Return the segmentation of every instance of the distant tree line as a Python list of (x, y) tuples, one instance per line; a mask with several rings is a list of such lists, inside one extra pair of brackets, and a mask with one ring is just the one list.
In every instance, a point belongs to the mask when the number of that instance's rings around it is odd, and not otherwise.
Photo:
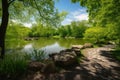
[(57, 27), (53, 27), (49, 25), (44, 25), (40, 23), (38, 24), (34, 24), (31, 28), (25, 27), (21, 24), (16, 24), (14, 23), (10, 24), (7, 30), (7, 35), (6, 33), (7, 37), (6, 37), (7, 39), (12, 38), (22, 38), (24, 39), (26, 37), (52, 37), (56, 36), (60, 38), (81, 38), (94, 40), (96, 43), (105, 42), (107, 39), (107, 41), (112, 40), (117, 40), (119, 35), (118, 36), (118, 32), (117, 32), (113, 29), (110, 28), (112, 27), (95, 27), (92, 25), (87, 21), (76, 21), (78, 22), (73, 21), (75, 22), (71, 22), (71, 24)]

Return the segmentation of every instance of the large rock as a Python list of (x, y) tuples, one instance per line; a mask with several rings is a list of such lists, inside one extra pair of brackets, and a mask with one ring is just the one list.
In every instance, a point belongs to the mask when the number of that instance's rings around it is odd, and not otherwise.
[(31, 61), (30, 63), (29, 61), (28, 69), (32, 71), (42, 71), (43, 67), (45, 67), (45, 64), (44, 64), (40, 62), (35, 61)]
[(48, 63), (43, 67), (42, 72), (47, 74), (51, 73), (55, 73), (57, 71), (56, 68), (56, 67), (53, 61), (49, 61), (45, 62)]
[(50, 56), (55, 63), (56, 65), (64, 67), (76, 64), (77, 62), (77, 57), (76, 59), (77, 56), (75, 52), (76, 51), (74, 51), (70, 49), (66, 49), (66, 50), (59, 51), (61, 52), (56, 54), (50, 55)]
[(55, 73), (56, 71), (56, 67), (53, 61), (49, 60), (50, 61), (46, 60), (45, 63), (37, 62), (38, 61), (33, 61), (29, 62), (28, 69), (31, 71), (36, 71), (34, 72), (39, 71), (43, 73), (47, 73), (45, 74), (49, 73), (47, 74), (51, 73)]
[(83, 49), (84, 46), (82, 45), (72, 45), (72, 49), (79, 49), (79, 50)]
[(67, 54), (62, 56), (56, 55), (54, 59), (56, 65), (66, 67), (64, 66), (69, 66), (75, 64), (76, 62), (76, 57), (71, 55), (69, 55)]
[(93, 44), (91, 43), (86, 43), (83, 45), (72, 45), (72, 48), (71, 49), (75, 51), (80, 51), (82, 49), (89, 48), (93, 48)]

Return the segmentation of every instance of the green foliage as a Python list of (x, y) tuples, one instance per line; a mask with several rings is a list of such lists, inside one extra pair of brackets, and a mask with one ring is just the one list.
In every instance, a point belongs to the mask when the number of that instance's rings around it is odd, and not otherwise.
[(14, 54), (10, 53), (12, 54), (8, 54), (4, 57), (6, 58), (2, 60), (0, 60), (0, 75), (10, 75), (8, 76), (14, 75), (14, 77), (17, 75), (25, 72), (27, 68), (27, 62), (24, 56), (20, 54)]
[(63, 11), (59, 13), (58, 14), (59, 18), (60, 16), (60, 22), (64, 20), (68, 13), (69, 12)]
[(112, 24), (108, 24), (106, 28), (106, 38), (109, 40), (114, 40), (118, 38), (119, 39), (118, 37), (119, 35), (119, 34), (116, 28), (114, 27), (117, 27)]
[(13, 19), (19, 21), (23, 23), (28, 22), (26, 23), (31, 23), (33, 24), (35, 22), (41, 22), (45, 24), (50, 24), (48, 25), (56, 26), (60, 24), (60, 18), (58, 14), (59, 14), (57, 10), (56, 8), (55, 10), (54, 3), (55, 5), (54, 0), (15, 0), (9, 7), (10, 19), (13, 20)]
[(84, 21), (80, 21), (82, 22), (73, 22), (71, 23), (72, 29), (72, 36), (74, 36), (76, 38), (82, 38), (84, 33), (87, 28), (87, 23)]
[(20, 54), (16, 53), (6, 54), (5, 58), (2, 60), (1, 58), (0, 63), (0, 75), (3, 75), (7, 77), (7, 76), (11, 77), (15, 77), (14, 78), (19, 75), (25, 73), (26, 69), (27, 71), (28, 64), (28, 60), (35, 59), (33, 60), (39, 61), (43, 61), (44, 58), (45, 60), (45, 52), (40, 50), (34, 49), (32, 53), (30, 54), (31, 53), (26, 54), (22, 53)]
[(25, 57), (29, 60), (39, 61), (43, 61), (46, 57), (46, 53), (42, 50), (40, 50), (33, 48), (33, 51), (30, 53), (26, 53)]
[(62, 27), (58, 28), (58, 32), (60, 36), (61, 37), (65, 38), (67, 35), (67, 31), (65, 26), (60, 26)]
[(105, 28), (99, 27), (92, 27), (90, 28), (89, 28), (85, 31), (84, 38), (91, 39), (95, 40), (96, 43), (98, 43), (103, 40), (104, 40), (105, 36), (106, 36), (105, 33)]
[(108, 28), (107, 30), (108, 32), (106, 37), (108, 37), (108, 39), (116, 39), (114, 38), (120, 39), (120, 34), (119, 32), (120, 28), (119, 24), (120, 26), (120, 13), (119, 15), (120, 5), (119, 7), (120, 3), (120, 0), (72, 0), (73, 2), (77, 2), (79, 1), (82, 6), (87, 8), (87, 12), (89, 13), (89, 21), (94, 24), (92, 25), (95, 26), (106, 27)]
[(39, 25), (34, 25), (31, 29), (31, 31), (29, 33), (29, 37), (49, 37), (54, 35), (55, 33), (55, 28), (47, 26), (43, 26), (42, 24), (37, 24)]
[(6, 34), (6, 36), (7, 39), (14, 38), (23, 38), (27, 36), (30, 30), (29, 28), (22, 26), (24, 25), (12, 23), (8, 26)]
[(69, 25), (63, 26), (59, 28), (58, 27), (58, 32), (61, 37), (69, 37), (82, 38), (84, 33), (88, 26), (87, 27), (87, 22), (86, 21), (82, 21), (80, 22), (73, 22)]

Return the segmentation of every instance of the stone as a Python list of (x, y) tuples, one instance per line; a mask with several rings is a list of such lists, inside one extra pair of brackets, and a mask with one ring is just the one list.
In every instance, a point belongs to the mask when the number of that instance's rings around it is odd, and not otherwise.
[(72, 49), (81, 49), (79, 50), (83, 49), (83, 45), (72, 45)]
[(60, 53), (50, 55), (50, 56), (55, 63), (56, 65), (64, 67), (65, 66), (67, 66), (72, 65), (76, 63), (76, 59), (77, 55), (74, 50), (70, 49), (68, 49), (60, 51)]
[(45, 65), (44, 63), (39, 62), (35, 61), (31, 61), (30, 63), (29, 61), (28, 68), (29, 70), (36, 71), (41, 71), (42, 69)]
[(51, 53), (53, 54), (49, 54), (49, 57), (53, 59), (54, 56), (60, 53)]
[(83, 46), (83, 48), (93, 48), (93, 44), (89, 43), (85, 43)]
[(80, 49), (71, 49), (77, 54), (75, 55), (80, 56), (81, 54), (81, 53)]
[(57, 71), (56, 68), (56, 67), (53, 61), (51, 61), (47, 63), (44, 67), (42, 71), (42, 72), (47, 74), (51, 73), (55, 73)]

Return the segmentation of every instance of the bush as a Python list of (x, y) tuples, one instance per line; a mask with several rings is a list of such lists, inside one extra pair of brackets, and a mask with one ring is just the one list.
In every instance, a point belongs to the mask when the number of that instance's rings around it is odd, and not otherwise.
[(88, 39), (92, 39), (95, 40), (95, 43), (101, 43), (99, 42), (104, 41), (104, 39), (106, 36), (105, 32), (105, 28), (99, 27), (91, 27), (93, 28), (89, 28), (85, 31), (84, 38)]

